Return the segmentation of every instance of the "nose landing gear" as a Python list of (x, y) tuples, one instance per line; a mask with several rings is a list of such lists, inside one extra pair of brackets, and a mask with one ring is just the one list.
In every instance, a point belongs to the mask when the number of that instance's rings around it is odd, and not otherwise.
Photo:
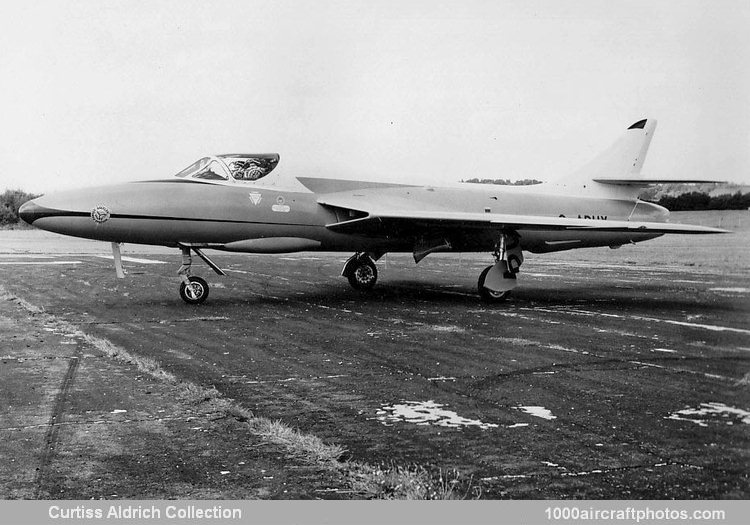
[(186, 303), (195, 305), (203, 303), (208, 297), (209, 293), (209, 286), (206, 280), (200, 277), (190, 275), (192, 263), (191, 249), (196, 252), (218, 275), (227, 275), (198, 248), (185, 245), (179, 245), (182, 252), (182, 264), (180, 268), (177, 272), (182, 281), (179, 289), (180, 296)]
[(202, 278), (195, 276), (187, 277), (187, 282), (182, 282), (180, 286), (180, 296), (187, 304), (199, 304), (203, 302), (207, 299), (209, 292), (209, 287), (207, 282)]

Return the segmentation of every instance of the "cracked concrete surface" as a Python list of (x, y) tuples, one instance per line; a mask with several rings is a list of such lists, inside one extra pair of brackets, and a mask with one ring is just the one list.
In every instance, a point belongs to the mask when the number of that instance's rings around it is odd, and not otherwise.
[[(0, 496), (6, 499), (192, 498), (207, 499), (306, 498), (319, 491), (327, 497), (337, 497), (336, 491), (324, 491), (343, 483), (329, 472), (286, 458), (284, 452), (250, 434), (232, 418), (217, 418), (208, 407), (181, 400), (179, 388), (143, 374), (134, 365), (123, 364), (101, 353), (68, 323), (54, 323), (54, 318), (4, 293), (0, 298), (0, 331), (3, 335), (0, 375), (0, 450)], [(74, 334), (75, 345), (66, 344)]]

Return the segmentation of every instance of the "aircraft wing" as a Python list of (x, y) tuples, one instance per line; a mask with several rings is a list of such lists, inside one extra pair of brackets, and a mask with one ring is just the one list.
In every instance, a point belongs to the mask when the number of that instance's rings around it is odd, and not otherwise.
[(510, 230), (554, 230), (645, 233), (665, 234), (669, 233), (690, 234), (730, 233), (726, 230), (696, 225), (608, 220), (581, 219), (557, 217), (500, 214), (488, 213), (428, 212), (409, 212), (397, 213), (377, 211), (364, 217), (328, 224), (327, 228), (340, 233), (374, 235), (385, 234), (394, 229), (485, 229)]
[(373, 202), (372, 198), (364, 199), (353, 197), (351, 193), (343, 192), (318, 196), (318, 203), (334, 208), (347, 211), (352, 218), (326, 225), (328, 229), (340, 233), (376, 236), (388, 235), (397, 232), (418, 232), (428, 230), (518, 230), (620, 232), (666, 234), (701, 234), (730, 233), (726, 230), (696, 225), (657, 222), (640, 222), (632, 221), (584, 219), (548, 216), (468, 212), (458, 212), (446, 210), (415, 210), (412, 202), (405, 199), (391, 199), (386, 203)]

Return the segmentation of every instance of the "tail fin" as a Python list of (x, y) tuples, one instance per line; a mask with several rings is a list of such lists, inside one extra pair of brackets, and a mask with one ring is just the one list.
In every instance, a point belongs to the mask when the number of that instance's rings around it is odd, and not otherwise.
[(631, 125), (621, 137), (608, 149), (561, 182), (566, 187), (594, 193), (617, 194), (622, 197), (635, 196), (640, 192), (641, 188), (652, 184), (669, 183), (691, 183), (718, 182), (713, 180), (663, 179), (643, 178), (640, 173), (643, 165), (656, 127), (657, 121), (653, 119), (644, 119)]
[(604, 180), (629, 180), (640, 179), (640, 174), (656, 125), (656, 121), (652, 119), (645, 119), (631, 125), (621, 137), (607, 149), (568, 177), (561, 181), (565, 186), (579, 189), (583, 188), (594, 189), (598, 186), (594, 181), (600, 182)]

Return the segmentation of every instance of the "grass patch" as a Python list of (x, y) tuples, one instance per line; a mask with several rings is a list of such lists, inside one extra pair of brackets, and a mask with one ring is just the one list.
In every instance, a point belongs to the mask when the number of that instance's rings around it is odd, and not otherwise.
[(254, 433), (269, 443), (283, 447), (287, 452), (291, 456), (313, 464), (319, 464), (323, 466), (331, 466), (337, 464), (342, 455), (347, 451), (339, 445), (328, 445), (315, 435), (303, 433), (287, 425), (279, 420), (273, 420), (257, 417), (247, 421)]
[(190, 405), (196, 406), (202, 403), (213, 401), (223, 396), (215, 387), (207, 388), (188, 382), (184, 382), (180, 384), (181, 389), (180, 396), (180, 400)]
[(148, 357), (138, 356), (131, 354), (122, 348), (113, 344), (108, 340), (87, 334), (84, 334), (85, 341), (110, 357), (122, 362), (133, 365), (140, 371), (150, 375), (156, 379), (161, 381), (165, 381), (171, 384), (178, 384), (179, 382), (173, 374), (162, 369), (158, 361)]
[(387, 467), (375, 467), (365, 464), (355, 464), (349, 473), (350, 481), (353, 490), (368, 499), (407, 500), (453, 500), (478, 499), (481, 494), (480, 488), (472, 486), (472, 479), (462, 479), (457, 470), (439, 471), (436, 476), (420, 465), (414, 465), (406, 467), (395, 465)]
[(28, 302), (9, 293), (4, 289), (0, 289), (0, 296), (4, 300), (14, 302), (33, 315), (44, 314), (44, 309), (36, 306)]

